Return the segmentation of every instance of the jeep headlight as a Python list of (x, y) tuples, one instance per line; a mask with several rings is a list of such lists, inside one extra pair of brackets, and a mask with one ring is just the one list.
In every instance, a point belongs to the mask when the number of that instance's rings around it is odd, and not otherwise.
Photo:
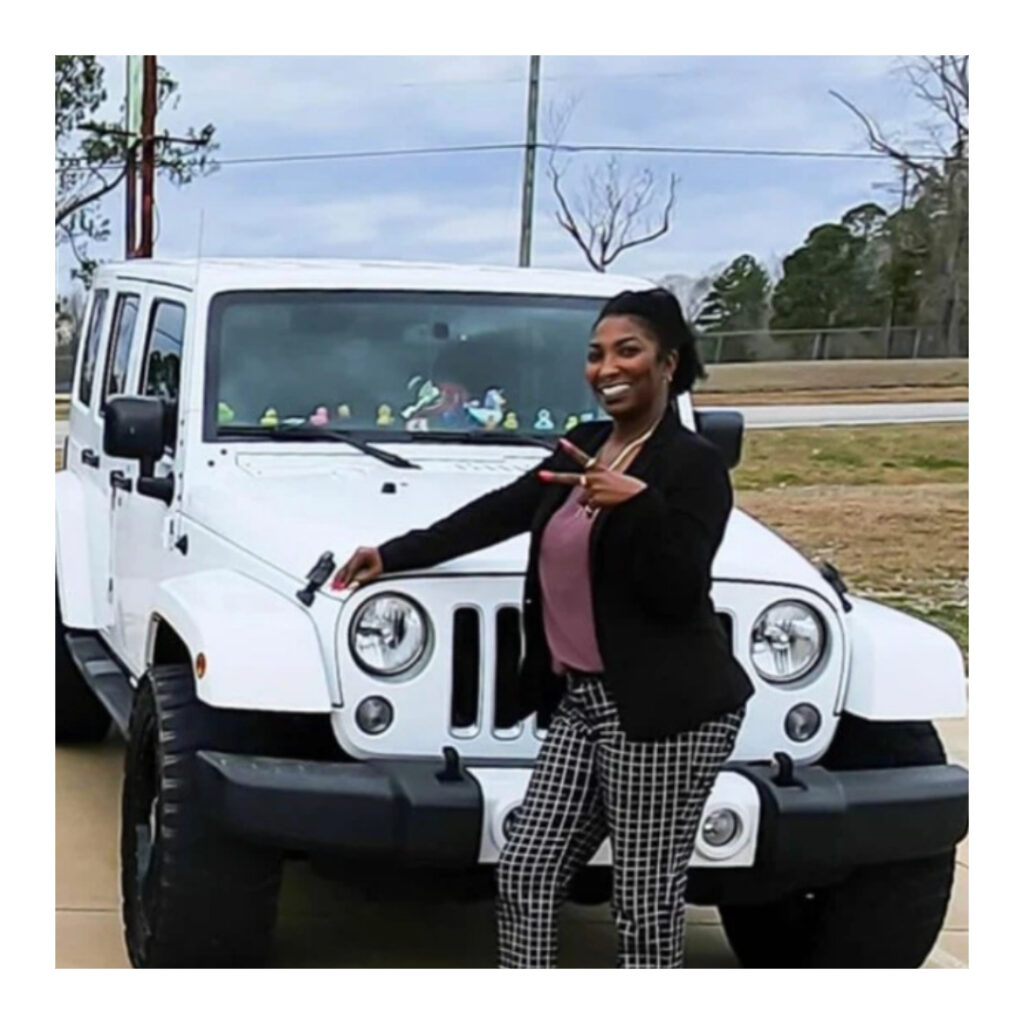
[(778, 684), (793, 682), (808, 674), (819, 662), (825, 646), (825, 627), (817, 612), (811, 606), (800, 601), (781, 601), (770, 606), (762, 612), (755, 622), (751, 634), (751, 659), (758, 673), (769, 683)]
[(363, 669), (376, 676), (393, 677), (407, 673), (423, 658), (427, 650), (429, 635), (429, 623), (425, 612), (410, 599), (394, 594), (384, 594), (372, 598), (365, 602), (354, 615), (349, 632), (350, 648), (354, 658)]

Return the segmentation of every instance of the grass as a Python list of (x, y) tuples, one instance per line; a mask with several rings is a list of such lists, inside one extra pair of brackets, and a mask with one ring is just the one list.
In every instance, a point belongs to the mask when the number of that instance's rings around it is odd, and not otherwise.
[(861, 486), (932, 484), (966, 484), (968, 477), (968, 425), (963, 423), (809, 428), (790, 428), (783, 430), (750, 430), (745, 433), (742, 461), (734, 473), (734, 486), (739, 490), (761, 491), (769, 488), (824, 485)]
[(737, 505), (777, 531), (813, 561), (829, 560), (839, 568), (852, 591), (924, 618), (953, 635), (967, 659), (969, 648), (968, 582), (968, 479), (967, 426), (961, 423), (912, 426), (762, 430), (748, 433), (743, 461), (734, 473)]
[(923, 359), (919, 360), (838, 360), (712, 364), (707, 367), (708, 378), (698, 383), (697, 392), (742, 393), (773, 392), (866, 391), (876, 389), (884, 389), (891, 392), (897, 389), (966, 388), (969, 382), (968, 363), (967, 359)]
[(963, 402), (969, 399), (968, 386), (950, 385), (949, 386), (883, 387), (848, 389), (841, 388), (731, 391), (698, 390), (694, 395), (695, 407), (712, 406), (716, 407), (774, 405), (905, 403), (930, 402)]

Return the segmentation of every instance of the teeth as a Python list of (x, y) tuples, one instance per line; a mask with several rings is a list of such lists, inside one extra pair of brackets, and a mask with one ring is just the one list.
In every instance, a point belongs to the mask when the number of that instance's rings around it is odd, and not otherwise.
[(606, 396), (613, 396), (622, 393), (628, 388), (628, 384), (618, 384), (620, 385), (609, 386), (601, 389), (601, 393)]

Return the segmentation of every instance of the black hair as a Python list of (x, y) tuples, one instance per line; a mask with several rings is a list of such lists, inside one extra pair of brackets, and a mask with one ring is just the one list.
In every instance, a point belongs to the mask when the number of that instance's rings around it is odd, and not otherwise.
[(663, 288), (654, 288), (643, 291), (623, 291), (606, 302), (593, 327), (609, 316), (629, 316), (641, 322), (657, 339), (662, 361), (672, 352), (678, 353), (678, 363), (669, 387), (671, 396), (676, 396), (690, 389), (697, 379), (705, 379), (707, 375), (698, 352), (695, 334), (685, 320), (679, 301), (673, 293)]

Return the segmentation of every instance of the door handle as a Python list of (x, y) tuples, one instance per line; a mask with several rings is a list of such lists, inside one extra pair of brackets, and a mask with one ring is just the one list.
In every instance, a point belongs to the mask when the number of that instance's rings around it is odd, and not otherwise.
[(98, 454), (91, 449), (83, 449), (81, 453), (81, 461), (86, 464), (94, 468), (99, 468), (100, 464), (100, 458)]
[(130, 493), (133, 488), (133, 484), (132, 479), (128, 477), (120, 470), (115, 470), (110, 473), (110, 484), (112, 488), (125, 491)]

